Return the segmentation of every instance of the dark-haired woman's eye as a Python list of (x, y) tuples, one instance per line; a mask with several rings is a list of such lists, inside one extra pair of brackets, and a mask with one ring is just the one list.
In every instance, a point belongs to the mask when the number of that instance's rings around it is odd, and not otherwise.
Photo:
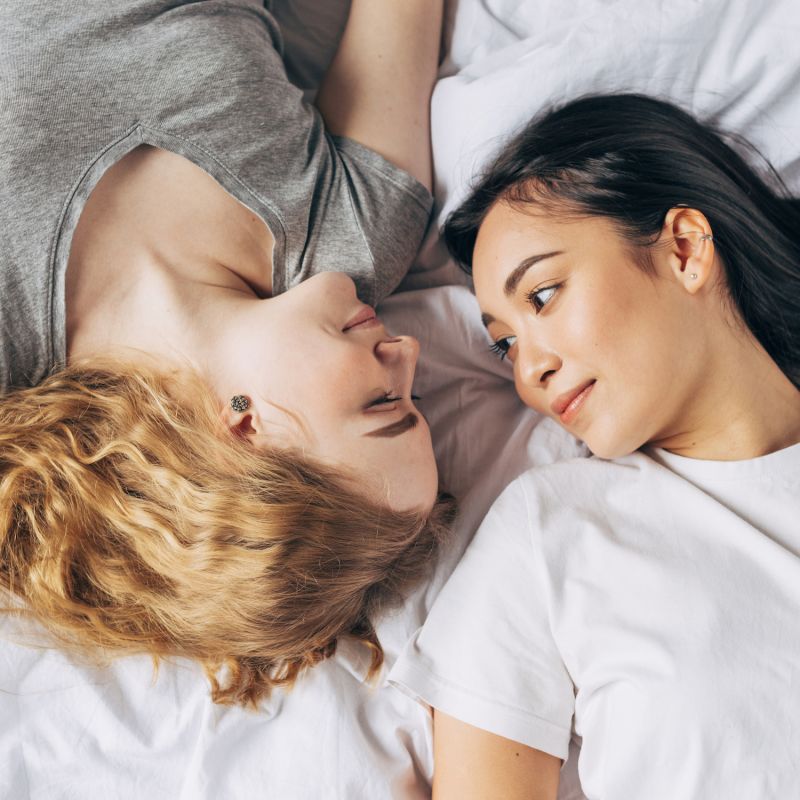
[(528, 293), (527, 298), (528, 302), (532, 305), (537, 314), (550, 302), (560, 287), (560, 284), (558, 284), (537, 289)]
[(516, 341), (516, 336), (506, 336), (508, 337), (503, 337), (497, 340), (491, 345), (490, 350), (502, 360), (506, 357)]

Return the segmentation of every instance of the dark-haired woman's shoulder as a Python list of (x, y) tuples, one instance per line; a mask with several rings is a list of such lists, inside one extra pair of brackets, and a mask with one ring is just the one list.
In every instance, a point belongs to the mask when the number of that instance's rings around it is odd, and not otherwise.
[(531, 468), (518, 479), (527, 499), (530, 512), (539, 509), (538, 515), (597, 513), (599, 507), (609, 501), (617, 492), (634, 493), (649, 481), (655, 480), (660, 467), (652, 458), (643, 452), (638, 451), (618, 459), (605, 459), (594, 456), (570, 458)]

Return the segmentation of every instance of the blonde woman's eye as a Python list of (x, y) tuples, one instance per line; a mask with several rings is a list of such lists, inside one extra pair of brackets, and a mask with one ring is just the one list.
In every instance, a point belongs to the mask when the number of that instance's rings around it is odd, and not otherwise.
[(367, 407), (374, 407), (399, 401), (403, 398), (400, 396), (396, 396), (390, 391), (386, 391), (369, 403)]
[(516, 341), (516, 336), (508, 336), (507, 337), (503, 337), (497, 340), (491, 345), (490, 350), (502, 360), (506, 357)]
[(552, 299), (561, 285), (552, 285), (554, 286), (543, 287), (529, 293), (527, 297), (528, 302), (533, 306), (536, 313), (539, 313)]

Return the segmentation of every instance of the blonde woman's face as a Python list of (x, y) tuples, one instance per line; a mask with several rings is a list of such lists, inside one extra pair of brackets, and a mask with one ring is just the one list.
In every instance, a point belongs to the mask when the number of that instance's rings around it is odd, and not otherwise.
[(358, 300), (352, 279), (341, 273), (328, 272), (316, 275), (283, 294), (264, 300), (243, 296), (235, 311), (225, 310), (229, 323), (218, 328), (226, 332), (215, 353), (216, 363), (210, 368), (218, 377), (217, 390), (225, 401), (237, 393), (249, 397), (251, 408), (239, 415), (226, 411), (230, 424), (258, 445), (276, 444), (299, 448), (312, 456), (355, 473), (366, 490), (396, 510), (431, 509), (437, 493), (437, 474), (428, 425), (415, 406), (410, 393), (420, 346), (413, 337), (389, 335), (370, 307)]

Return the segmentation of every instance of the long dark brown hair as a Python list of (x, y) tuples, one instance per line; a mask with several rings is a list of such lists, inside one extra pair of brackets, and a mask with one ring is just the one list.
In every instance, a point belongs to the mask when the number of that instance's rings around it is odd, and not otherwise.
[(668, 210), (683, 205), (702, 210), (713, 230), (716, 252), (724, 265), (728, 294), (739, 316), (790, 380), (800, 387), (800, 206), (765, 159), (763, 178), (739, 152), (759, 156), (743, 139), (728, 137), (736, 147), (730, 146), (718, 131), (668, 102), (636, 94), (586, 96), (534, 119), (509, 142), (482, 175), (466, 201), (447, 219), (443, 233), (451, 254), (469, 272), (478, 230), (490, 208), (500, 200), (524, 206), (532, 203), (586, 215), (610, 218), (632, 245), (644, 252), (658, 239)]

